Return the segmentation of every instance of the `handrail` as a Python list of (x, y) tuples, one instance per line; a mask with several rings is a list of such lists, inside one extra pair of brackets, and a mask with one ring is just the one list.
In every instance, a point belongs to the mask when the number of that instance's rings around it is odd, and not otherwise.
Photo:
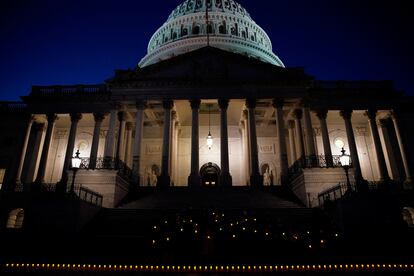
[(93, 204), (97, 206), (102, 206), (103, 200), (103, 195), (100, 194), (92, 190), (82, 186), (80, 186), (76, 189), (77, 191), (76, 195), (77, 194), (79, 199), (86, 202)]

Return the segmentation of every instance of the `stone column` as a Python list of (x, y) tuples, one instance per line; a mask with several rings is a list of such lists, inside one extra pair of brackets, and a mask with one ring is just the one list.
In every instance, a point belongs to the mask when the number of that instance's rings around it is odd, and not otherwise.
[(134, 182), (139, 186), (141, 185), (140, 180), (141, 176), (140, 173), (141, 151), (141, 146), (143, 134), (144, 118), (144, 112), (147, 107), (147, 103), (144, 101), (138, 101), (137, 100), (136, 105), (137, 110), (135, 120), (135, 135), (133, 149), (133, 163), (132, 167), (133, 173), (133, 182)]
[[(352, 124), (351, 120), (352, 114), (352, 110), (343, 110), (339, 112), (341, 113), (340, 114), (343, 118), (344, 119), (347, 137), (348, 142), (349, 146), (352, 165), (354, 170), (354, 175), (358, 186), (362, 179), (363, 180), (361, 172), (361, 169), (358, 155), (356, 143)], [(357, 188), (361, 188), (360, 186)]]
[(175, 170), (176, 162), (175, 164), (176, 148), (176, 128), (178, 117), (177, 112), (173, 109), (171, 116), (171, 129), (170, 133), (171, 137), (170, 138), (171, 140), (170, 145), (171, 143), (170, 150), (170, 162), (169, 167), (171, 182), (171, 186), (175, 186)]
[(313, 130), (311, 119), (310, 110), (309, 106), (305, 106), (304, 108), (303, 106), (303, 113), (304, 125), (306, 137), (306, 150), (307, 156), (309, 156), (314, 160), (316, 154), (315, 153), (315, 144)]
[(249, 129), (248, 116), (248, 112), (247, 110), (243, 110), (242, 112), (242, 116), (244, 124), (243, 123), (244, 128), (245, 138), (245, 142), (246, 154), (245, 152), (246, 159), (247, 179), (246, 179), (249, 183), (250, 181), (250, 176), (252, 172), (251, 165), (251, 159), (250, 152), (251, 154), (250, 147), (250, 140), (249, 133), (250, 133)]
[(400, 130), (398, 118), (395, 111), (391, 112), (391, 116), (393, 123), (398, 142), (401, 155), (405, 173), (404, 189), (412, 189), (413, 187), (412, 177), (411, 174), (407, 157), (404, 144), (402, 138)]
[(58, 187), (59, 192), (67, 192), (68, 171), (71, 167), (71, 161), (73, 156), (76, 138), (77, 129), (79, 120), (82, 118), (82, 115), (78, 113), (72, 113), (71, 115), (70, 113), (71, 121), (71, 125), (68, 140), (63, 167), (61, 180)]
[(188, 178), (188, 187), (197, 187), (201, 186), (201, 178), (199, 172), (199, 110), (201, 102), (200, 100), (191, 100), (190, 103), (192, 111), (192, 123), (191, 146), (191, 167), (190, 174)]
[(371, 109), (369, 109), (366, 113), (369, 123), (373, 141), (377, 158), (377, 162), (379, 170), (380, 176), (380, 181), (388, 181), (390, 180), (387, 167), (386, 164), (384, 154), (382, 147), (380, 138), (377, 126), (376, 115), (377, 117), (377, 110)]
[(133, 123), (131, 122), (127, 122), (126, 125), (126, 137), (125, 152), (124, 156), (125, 156), (124, 161), (126, 165), (130, 168), (131, 168), (132, 144), (132, 135)]
[(95, 170), (97, 161), (98, 154), (99, 142), (100, 138), (100, 134), (102, 123), (105, 117), (105, 114), (101, 113), (93, 113), (95, 122), (94, 129), (94, 130), (92, 143), (90, 157), (89, 165), (89, 169)]
[(126, 123), (125, 119), (126, 115), (125, 112), (121, 111), (118, 113), (119, 128), (118, 135), (117, 147), (116, 154), (116, 167), (119, 167), (119, 162), (122, 161), (123, 161), (124, 156), (123, 152), (125, 135), (125, 129)]
[(22, 183), (21, 179), (24, 163), (26, 155), (27, 149), (28, 144), (33, 123), (35, 120), (34, 121), (34, 116), (30, 116), (27, 126), (24, 139), (23, 146), (20, 157), (19, 165), (16, 177), (16, 190), (22, 190), (23, 188), (22, 186), (21, 188)]
[(288, 166), (287, 149), (285, 133), (285, 129), (283, 111), (284, 99), (273, 99), (273, 106), (275, 109), (276, 117), (276, 121), (278, 140), (277, 146), (278, 146), (279, 163), (280, 165), (281, 177), (280, 177), (282, 185), (288, 185)]
[(250, 183), (252, 187), (259, 187), (263, 186), (263, 179), (259, 172), (258, 151), (257, 137), (256, 128), (255, 111), (256, 105), (256, 99), (246, 99), (246, 106), (248, 110), (249, 134), (250, 140), (249, 138), (250, 144), (250, 154), (251, 158), (250, 160), (251, 166), (251, 170)]
[(380, 119), (378, 123), (379, 127), (381, 127), (383, 139), (384, 139), (384, 148), (387, 152), (389, 163), (390, 171), (392, 175), (392, 179), (395, 181), (400, 182), (401, 180), (400, 171), (397, 162), (394, 145), (392, 143), (390, 137), (388, 120), (386, 119)]
[(323, 143), (324, 153), (326, 161), (326, 166), (329, 167), (333, 167), (333, 160), (331, 146), (328, 129), (327, 125), (327, 121), (326, 121), (328, 113), (328, 110), (324, 109), (321, 109), (316, 112), (316, 114), (319, 120), (320, 124), (321, 131)]
[(115, 154), (115, 133), (117, 117), (117, 110), (111, 110), (110, 114), (109, 127), (106, 137), (105, 146), (104, 156), (105, 160), (109, 163), (114, 158)]
[(38, 192), (41, 188), (41, 184), (45, 182), (44, 178), (45, 176), (47, 166), (48, 156), (50, 146), (56, 119), (57, 119), (57, 115), (53, 113), (49, 114), (47, 114), (47, 120), (48, 122), (46, 134), (44, 142), (40, 161), (37, 176), (35, 182), (34, 190), (38, 190)]
[(163, 100), (164, 114), (164, 123), (163, 144), (162, 153), (161, 170), (161, 174), (158, 179), (157, 184), (158, 187), (169, 187), (171, 182), (169, 170), (170, 137), (171, 121), (171, 110), (174, 104), (172, 100)]
[(305, 151), (304, 140), (303, 136), (302, 125), (301, 120), (303, 115), (303, 111), (300, 109), (296, 109), (295, 111), (294, 109), (293, 115), (295, 119), (295, 125), (297, 142), (298, 150), (298, 159), (301, 159), (302, 161), (303, 162), (305, 158)]
[(295, 123), (293, 120), (289, 120), (288, 123), (289, 142), (290, 146), (291, 165), (297, 161), (296, 150), (295, 136), (294, 133)]
[(229, 99), (218, 99), (218, 103), (220, 107), (220, 125), (221, 131), (220, 129), (221, 138), (220, 136), (221, 146), (221, 165), (220, 186), (232, 186), (232, 176), (230, 175), (229, 162), (229, 153), (228, 134), (227, 111), (229, 103)]

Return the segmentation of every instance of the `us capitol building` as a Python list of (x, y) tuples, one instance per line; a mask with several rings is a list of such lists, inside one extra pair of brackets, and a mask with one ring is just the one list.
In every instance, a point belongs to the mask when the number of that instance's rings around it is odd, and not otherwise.
[[(1, 227), (24, 224), (22, 216), (31, 214), (21, 197), (40, 192), (62, 194), (84, 192), (105, 208), (141, 208), (140, 191), (152, 192), (181, 190), (218, 195), (234, 191), (283, 191), (296, 201), (296, 205), (306, 209), (320, 206), (332, 190), (336, 199), (347, 193), (360, 193), (384, 189), (392, 193), (409, 193), (412, 188), (413, 124), (412, 97), (394, 89), (391, 81), (322, 81), (306, 73), (303, 68), (287, 68), (273, 50), (273, 45), (267, 34), (241, 5), (232, 0), (186, 0), (176, 8), (150, 39), (147, 53), (133, 70), (117, 70), (113, 77), (98, 85), (33, 86), (29, 94), (21, 97), (22, 102), (1, 102), (0, 165), (0, 183), (3, 194), (16, 199), (3, 201)], [(413, 209), (409, 206), (400, 206), (406, 222), (412, 221)], [(75, 156), (80, 158), (80, 167), (73, 180), (72, 160)], [(346, 174), (340, 158), (349, 154), (350, 166)], [(253, 208), (255, 204), (246, 200), (246, 208)]]

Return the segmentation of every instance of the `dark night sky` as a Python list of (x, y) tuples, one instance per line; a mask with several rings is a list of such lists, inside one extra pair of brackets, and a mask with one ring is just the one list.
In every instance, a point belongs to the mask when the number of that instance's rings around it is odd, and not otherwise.
[[(8, 0), (0, 2), (0, 100), (18, 100), (18, 96), (29, 94), (31, 85), (76, 84), (101, 83), (112, 75), (114, 69), (133, 68), (146, 53), (147, 44), (151, 36), (165, 21), (170, 13), (182, 0), (165, 0), (153, 1), (131, 0), (73, 0), (69, 1), (43, 0)], [(409, 6), (410, 1), (402, 0), (375, 1), (367, 0), (238, 0), (248, 10), (253, 18), (269, 35), (273, 43), (273, 50), (288, 67), (304, 66), (307, 72), (322, 80), (382, 80), (387, 79), (394, 80), (396, 88), (404, 90), (414, 96), (413, 70), (411, 66), (413, 62), (414, 37), (412, 17)]]

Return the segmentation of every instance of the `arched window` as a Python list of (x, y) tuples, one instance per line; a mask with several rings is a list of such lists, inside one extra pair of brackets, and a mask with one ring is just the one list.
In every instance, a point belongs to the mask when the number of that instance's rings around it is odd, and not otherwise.
[(219, 28), (219, 33), (222, 34), (226, 34), (226, 29), (225, 25), (220, 25)]
[(414, 208), (410, 207), (404, 207), (402, 211), (403, 220), (406, 222), (409, 227), (414, 227)]
[(172, 34), (172, 40), (178, 39), (177, 38), (177, 34), (178, 33), (174, 32)]
[(200, 32), (200, 28), (197, 24), (197, 26), (194, 26), (192, 33), (194, 35), (198, 35)]
[(213, 32), (213, 28), (212, 24), (208, 24), (207, 27), (207, 33), (212, 34)]
[(187, 36), (188, 34), (188, 29), (186, 28), (182, 28), (181, 33), (182, 38), (183, 36)]
[(245, 40), (247, 36), (245, 31), (242, 31), (242, 36)]
[(6, 227), (7, 228), (19, 229), (22, 228), (24, 219), (24, 210), (21, 208), (20, 208), (12, 210), (9, 214), (9, 216)]

